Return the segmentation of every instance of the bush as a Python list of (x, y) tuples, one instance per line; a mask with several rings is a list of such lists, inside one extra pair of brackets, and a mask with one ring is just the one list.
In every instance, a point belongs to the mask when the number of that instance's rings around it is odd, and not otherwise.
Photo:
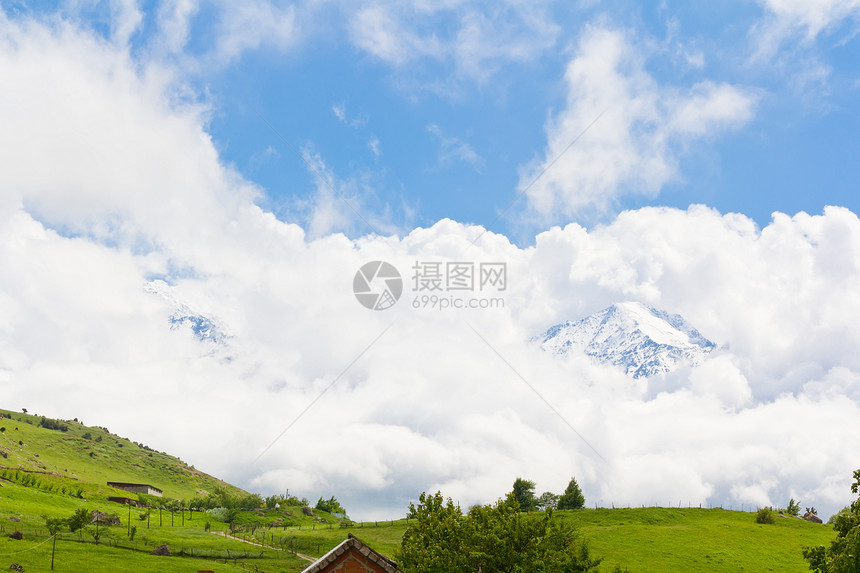
[(761, 524), (774, 524), (774, 519), (771, 507), (762, 507), (757, 512), (756, 519), (756, 523)]
[(86, 440), (90, 440), (92, 439), (92, 435), (91, 432), (87, 431), (89, 432), (84, 433), (82, 437), (82, 438)]

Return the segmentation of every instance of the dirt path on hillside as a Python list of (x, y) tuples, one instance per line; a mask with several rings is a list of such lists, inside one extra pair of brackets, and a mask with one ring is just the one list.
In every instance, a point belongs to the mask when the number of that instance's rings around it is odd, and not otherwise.
[[(241, 538), (230, 535), (225, 532), (218, 532), (212, 531), (211, 534), (217, 535), (234, 540), (242, 542), (259, 547), (276, 550), (282, 551), (282, 549), (276, 547), (272, 547), (255, 542), (246, 540)], [(317, 559), (307, 555), (295, 552), (295, 555), (300, 558), (313, 563), (317, 561)]]

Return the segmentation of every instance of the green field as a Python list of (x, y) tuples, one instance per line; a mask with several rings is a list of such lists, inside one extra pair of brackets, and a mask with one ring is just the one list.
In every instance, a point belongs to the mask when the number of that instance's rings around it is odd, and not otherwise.
[[(310, 563), (300, 555), (319, 557), (352, 533), (380, 552), (393, 557), (408, 523), (404, 520), (360, 523), (344, 528), (340, 519), (320, 510), (307, 517), (299, 506), (244, 511), (235, 518), (235, 539), (225, 538), (229, 526), (204, 512), (154, 510), (146, 517), (145, 510), (108, 502), (108, 495), (135, 496), (106, 486), (107, 481), (146, 482), (164, 490), (164, 499), (190, 499), (218, 489), (240, 496), (248, 493), (196, 470), (178, 459), (109, 433), (106, 429), (87, 427), (73, 421), (61, 421), (67, 430), (40, 428), (41, 418), (0, 410), (0, 502), (0, 571), (17, 562), (29, 572), (50, 570), (52, 543), (43, 517), (68, 517), (79, 507), (118, 515), (122, 525), (100, 527), (99, 543), (95, 543), (93, 525), (78, 533), (62, 532), (57, 538), (54, 570), (70, 572), (132, 571), (144, 572), (217, 571), (299, 572)], [(754, 514), (718, 509), (640, 508), (632, 509), (591, 509), (555, 512), (556, 518), (571, 522), (590, 543), (594, 554), (606, 557), (600, 571), (610, 572), (617, 564), (635, 573), (664, 572), (809, 571), (800, 551), (804, 546), (828, 544), (834, 535), (832, 528), (778, 515), (773, 525), (756, 525)], [(153, 548), (166, 543), (173, 553), (169, 557), (152, 555)], [(8, 535), (20, 530), (25, 538), (16, 541)], [(137, 530), (131, 541), (128, 534), (131, 525)]]

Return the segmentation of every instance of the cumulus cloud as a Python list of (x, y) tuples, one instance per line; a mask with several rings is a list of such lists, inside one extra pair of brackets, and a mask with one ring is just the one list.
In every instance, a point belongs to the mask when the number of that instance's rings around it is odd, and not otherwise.
[(543, 215), (555, 214), (572, 215), (587, 209), (608, 210), (624, 194), (656, 195), (664, 184), (679, 178), (678, 160), (687, 144), (745, 124), (752, 118), (757, 97), (751, 91), (732, 85), (705, 80), (685, 89), (659, 85), (646, 70), (642, 47), (633, 43), (623, 31), (589, 25), (581, 36), (577, 51), (566, 70), (567, 94), (566, 107), (553, 116), (547, 126), (547, 147), (543, 158), (523, 170), (521, 184), (534, 208)]
[[(698, 206), (685, 210), (653, 208), (624, 212), (610, 223), (589, 230), (575, 224), (543, 231), (527, 249), (491, 232), (470, 246), (483, 229), (448, 220), (397, 235), (310, 233), (256, 206), (259, 191), (221, 162), (205, 129), (205, 109), (175, 104), (168, 73), (136, 67), (126, 50), (71, 26), (2, 19), (0, 31), (0, 153), (5, 158), (0, 197), (0, 394), (3, 405), (103, 425), (250, 489), (338, 496), (357, 518), (399, 516), (420, 491), (438, 489), (466, 504), (491, 501), (507, 491), (517, 475), (537, 480), (539, 490), (560, 491), (575, 474), (591, 504), (784, 504), (791, 496), (830, 512), (847, 503), (853, 451), (860, 447), (860, 292), (860, 222), (854, 213), (834, 206), (817, 215), (777, 215), (761, 230), (747, 217)], [(626, 298), (680, 313), (722, 348), (709, 363), (649, 380), (630, 380), (621, 372), (576, 354), (561, 360), (527, 344), (528, 337), (564, 319), (576, 319)], [(411, 280), (416, 261), (506, 262), (508, 278), (503, 307), (456, 311), (425, 307)], [(352, 294), (355, 270), (372, 260), (387, 260), (400, 270), (406, 283), (403, 298), (389, 311), (367, 311)], [(685, 108), (697, 95), (684, 93), (664, 118), (673, 134), (700, 135), (707, 126), (733, 120), (719, 109), (720, 86), (703, 86), (699, 114)], [(145, 290), (155, 278), (169, 282), (171, 297), (221, 323), (231, 336), (222, 347), (199, 341), (188, 327), (170, 328), (171, 301)], [(625, 76), (603, 70), (624, 94)], [(142, 398), (158, 408), (128, 410)]]

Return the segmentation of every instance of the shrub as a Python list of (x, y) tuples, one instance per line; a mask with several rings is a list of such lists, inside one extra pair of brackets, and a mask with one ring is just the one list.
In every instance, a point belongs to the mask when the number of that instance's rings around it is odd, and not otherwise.
[(87, 431), (89, 432), (84, 433), (82, 437), (82, 438), (86, 440), (90, 440), (92, 439), (92, 435), (91, 432)]
[(774, 524), (774, 519), (771, 507), (762, 507), (757, 512), (756, 519), (756, 523), (761, 524)]

